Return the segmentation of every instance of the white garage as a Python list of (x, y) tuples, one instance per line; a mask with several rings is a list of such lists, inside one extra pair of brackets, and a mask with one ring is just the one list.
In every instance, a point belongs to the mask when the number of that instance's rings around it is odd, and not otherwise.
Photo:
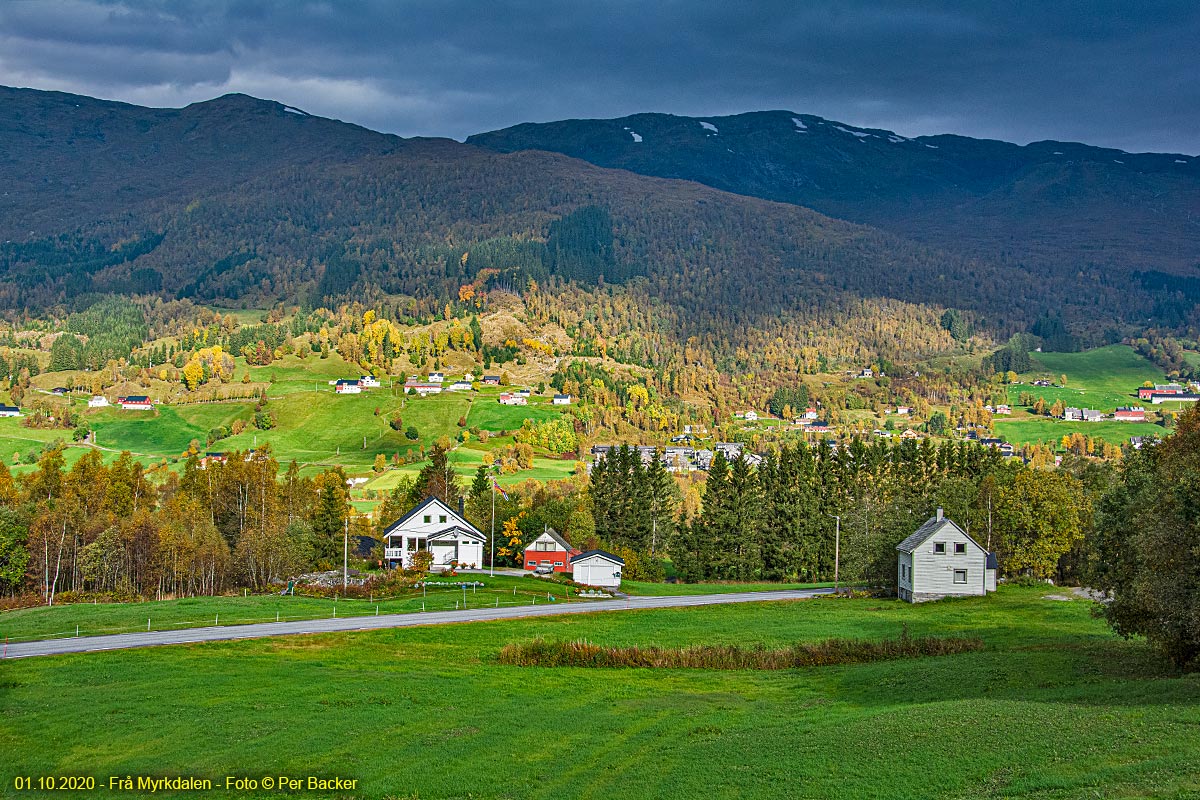
[(570, 561), (575, 582), (590, 586), (609, 588), (619, 588), (625, 562), (619, 557), (602, 550), (590, 550), (572, 557)]

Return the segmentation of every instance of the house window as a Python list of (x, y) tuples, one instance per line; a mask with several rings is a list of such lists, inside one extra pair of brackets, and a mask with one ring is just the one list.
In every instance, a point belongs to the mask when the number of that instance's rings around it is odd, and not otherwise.
[(423, 522), (427, 524), (432, 522), (431, 521), (432, 519), (431, 515), (424, 515), (423, 520)]
[(554, 548), (554, 543), (545, 541), (537, 541), (535, 545), (534, 549), (538, 551), (552, 551)]
[(946, 554), (946, 542), (934, 542), (934, 554)]
[(439, 515), (439, 522), (442, 523), (446, 523), (447, 521), (447, 516), (445, 515)]
[(953, 582), (956, 584), (967, 584), (967, 570), (954, 570)]
[(564, 562), (559, 561), (555, 561), (553, 566), (560, 567), (564, 566)]
[(955, 543), (954, 548), (955, 554), (966, 554), (966, 543)]

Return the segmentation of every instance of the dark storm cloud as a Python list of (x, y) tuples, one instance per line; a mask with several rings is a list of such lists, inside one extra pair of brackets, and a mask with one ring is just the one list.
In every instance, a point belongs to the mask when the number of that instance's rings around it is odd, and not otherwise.
[(178, 105), (238, 90), (386, 131), (455, 137), (529, 120), (615, 116), (651, 110), (700, 116), (778, 107), (911, 134), (952, 132), (1024, 141), (1046, 138), (1075, 139), (1129, 149), (1196, 152), (1200, 105), (1200, 73), (1195, 44), (1200, 40), (1200, 6), (1195, 3), (1070, 2), (1066, 3), (841, 2), (531, 2), (247, 2), (69, 0), (65, 2), (12, 2), (0, 5), (0, 83), (77, 92), (149, 105)]

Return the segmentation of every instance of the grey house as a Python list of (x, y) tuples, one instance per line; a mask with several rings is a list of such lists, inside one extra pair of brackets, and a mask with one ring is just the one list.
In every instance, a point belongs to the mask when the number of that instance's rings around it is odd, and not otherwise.
[(952, 521), (945, 517), (940, 507), (936, 514), (897, 546), (898, 556), (898, 597), (909, 602), (919, 602), (955, 596), (978, 596), (996, 589), (997, 562), (994, 554), (988, 552)]

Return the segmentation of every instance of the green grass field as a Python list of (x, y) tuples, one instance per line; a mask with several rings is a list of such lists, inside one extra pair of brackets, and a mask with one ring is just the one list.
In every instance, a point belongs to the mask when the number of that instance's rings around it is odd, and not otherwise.
[[(1086, 407), (1109, 412), (1120, 406), (1136, 404), (1136, 390), (1146, 381), (1162, 383), (1167, 379), (1160, 369), (1126, 345), (1113, 345), (1077, 353), (1034, 353), (1034, 358), (1045, 368), (1044, 372), (1030, 373), (1024, 376), (1025, 384), (1008, 386), (1009, 403), (1016, 406), (1022, 393), (1026, 392), (1045, 399), (1048, 404), (1060, 399), (1068, 406)], [(1049, 374), (1056, 383), (1063, 373), (1068, 378), (1066, 387), (1037, 387), (1030, 385), (1031, 381), (1042, 374)]]
[[(154, 411), (124, 411), (118, 408), (87, 409), (78, 397), (73, 404), (94, 431), (97, 445), (115, 451), (104, 456), (113, 459), (120, 450), (129, 450), (148, 466), (169, 459), (176, 470), (178, 457), (196, 440), (201, 450), (228, 451), (270, 444), (277, 459), (284, 463), (294, 459), (307, 467), (306, 474), (337, 464), (352, 473), (366, 474), (380, 453), (391, 463), (392, 455), (430, 446), (444, 435), (453, 439), (459, 434), (458, 420), (465, 417), (468, 425), (494, 432), (518, 430), (524, 419), (545, 420), (563, 413), (540, 397), (523, 407), (502, 406), (496, 401), (501, 389), (492, 387), (478, 393), (449, 392), (424, 398), (405, 395), (386, 378), (382, 387), (354, 395), (336, 395), (328, 381), (361, 375), (361, 369), (334, 353), (324, 360), (313, 354), (302, 360), (292, 354), (266, 366), (248, 366), (242, 357), (235, 358), (237, 379), (248, 373), (256, 386), (266, 386), (276, 427), (262, 432), (249, 424), (255, 415), (253, 400), (190, 404), (159, 404)], [(48, 442), (71, 439), (71, 430), (26, 430), (17, 419), (0, 419), (0, 456), (11, 466), (15, 452), (27, 466)], [(573, 468), (573, 461), (560, 461), (540, 452), (534, 469), (501, 478), (506, 484), (532, 478), (543, 480), (565, 477)], [(476, 441), (454, 457), (455, 466), (464, 476), (472, 472), (481, 460), (482, 451), (513, 443), (511, 438), (501, 438), (484, 445)], [(241, 434), (207, 444), (208, 431), (240, 420), (248, 425)], [(415, 474), (419, 466), (410, 465), (402, 471), (388, 471), (369, 488), (389, 489), (404, 474)], [(45, 388), (68, 382), (76, 373), (44, 373), (37, 378)], [(387, 424), (398, 413), (405, 428), (416, 427), (419, 437), (413, 441)], [(256, 319), (262, 312), (251, 310), (238, 315)], [(68, 463), (83, 452), (74, 449), (68, 452)]]
[[(0, 747), (6, 755), (5, 794), (13, 793), (12, 776), (90, 775), (106, 788), (109, 776), (184, 775), (212, 778), (223, 788), (225, 776), (338, 776), (357, 780), (356, 789), (336, 796), (380, 798), (896, 798), (973, 798), (1196, 797), (1200, 790), (1200, 679), (1170, 674), (1141, 642), (1120, 640), (1090, 614), (1090, 602), (1043, 599), (1052, 590), (1006, 588), (992, 597), (913, 606), (890, 600), (824, 600), (606, 614), (93, 653), (4, 663), (0, 699)], [(774, 672), (508, 667), (495, 662), (499, 648), (511, 641), (585, 639), (601, 645), (782, 644), (835, 637), (896, 637), (905, 624), (913, 635), (978, 635), (988, 649), (964, 655)], [(236, 796), (285, 796), (259, 788)]]
[(998, 436), (1015, 445), (1030, 443), (1060, 444), (1063, 436), (1079, 432), (1091, 438), (1096, 438), (1118, 445), (1127, 443), (1132, 436), (1163, 436), (1169, 432), (1158, 424), (1111, 421), (1091, 422), (1067, 421), (1041, 417), (1034, 417), (1007, 419), (1001, 417), (994, 420), (994, 428)]
[[(454, 610), (464, 602), (463, 590), (449, 585), (435, 585), (404, 592), (401, 596), (378, 600), (269, 595), (182, 598), (173, 600), (128, 603), (74, 604), (22, 609), (0, 613), (0, 639), (23, 640), (123, 633), (152, 630), (164, 630), (277, 621), (330, 618), (336, 613), (339, 617)], [(468, 587), (465, 597), (467, 607), (532, 605), (539, 601), (549, 601), (548, 594), (559, 602), (576, 600), (575, 590), (561, 584), (536, 578), (461, 574), (455, 578), (429, 577), (431, 584), (448, 584), (473, 581), (483, 583), (484, 587)]]

